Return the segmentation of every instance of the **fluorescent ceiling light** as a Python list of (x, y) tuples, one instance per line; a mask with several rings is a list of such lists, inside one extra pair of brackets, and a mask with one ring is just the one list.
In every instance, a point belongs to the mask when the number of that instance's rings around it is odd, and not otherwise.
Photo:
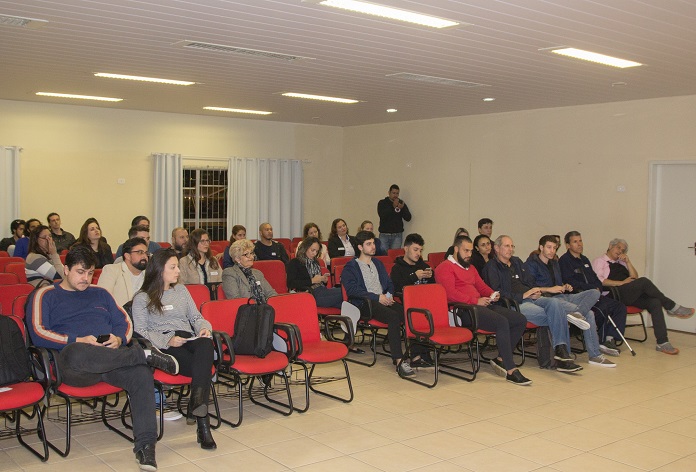
[(640, 66), (643, 64), (636, 62), (617, 58), (597, 53), (573, 48), (562, 48), (560, 49), (553, 49), (550, 51), (556, 54), (597, 63), (614, 67), (624, 68)]
[(375, 16), (436, 28), (445, 28), (459, 25), (459, 23), (454, 21), (414, 12), (362, 1), (356, 0), (306, 0), (308, 1), (322, 5)]
[(169, 84), (178, 85), (182, 85), (186, 86), (195, 84), (195, 82), (185, 81), (166, 79), (146, 77), (127, 75), (107, 73), (100, 72), (93, 74), (97, 77), (120, 79), (149, 82)]
[(123, 100), (122, 98), (117, 98), (94, 96), (80, 95), (59, 93), (43, 92), (37, 92), (36, 95), (42, 96), (64, 98), (69, 98), (91, 100), (103, 101), (114, 102), (119, 102)]
[(486, 102), (490, 102), (495, 101), (495, 98), (491, 97), (488, 97), (481, 99)]
[(269, 115), (273, 113), (268, 111), (263, 111), (243, 109), (229, 108), (219, 107), (208, 106), (202, 108), (206, 110), (218, 111), (238, 113), (254, 114), (263, 115)]
[(299, 93), (282, 93), (283, 96), (298, 98), (301, 98), (317, 100), (328, 101), (342, 103), (346, 103), (350, 104), (359, 102), (359, 100), (341, 98), (324, 96), (315, 95)]
[(46, 20), (30, 18), (15, 16), (0, 14), (0, 25), (7, 26), (13, 26), (29, 28), (38, 28), (46, 25), (49, 22)]
[(390, 108), (386, 110), (389, 113), (394, 113), (398, 111), (398, 110), (394, 108)]

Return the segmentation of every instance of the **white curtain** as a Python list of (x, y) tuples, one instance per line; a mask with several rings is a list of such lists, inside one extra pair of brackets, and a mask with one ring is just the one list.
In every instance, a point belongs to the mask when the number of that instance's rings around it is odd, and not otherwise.
[(3, 234), (9, 232), (10, 224), (13, 220), (20, 218), (20, 155), (21, 149), (17, 146), (0, 146), (0, 227)]
[(150, 237), (155, 241), (169, 241), (171, 229), (181, 226), (183, 221), (183, 179), (182, 158), (180, 154), (152, 153), (155, 161), (154, 172), (154, 207), (153, 222), (154, 232)]
[(243, 224), (247, 229), (247, 238), (258, 239), (258, 226), (264, 222), (269, 222), (274, 228), (274, 237), (292, 237), (301, 236), (303, 223), (303, 172), (302, 163), (297, 160), (230, 158), (229, 173), (228, 233), (234, 224)]

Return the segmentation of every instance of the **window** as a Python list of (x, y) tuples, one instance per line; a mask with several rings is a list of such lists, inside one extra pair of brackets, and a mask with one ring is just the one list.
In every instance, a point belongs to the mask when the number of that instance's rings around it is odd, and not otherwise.
[(189, 232), (197, 228), (204, 228), (209, 234), (211, 240), (227, 240), (227, 211), (228, 171), (221, 169), (184, 167), (183, 172), (183, 218), (184, 226)]

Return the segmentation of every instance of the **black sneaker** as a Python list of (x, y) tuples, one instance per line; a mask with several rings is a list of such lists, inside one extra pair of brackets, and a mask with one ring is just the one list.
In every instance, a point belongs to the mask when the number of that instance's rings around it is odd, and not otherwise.
[(554, 354), (554, 359), (558, 360), (559, 361), (567, 361), (569, 362), (573, 360), (573, 359), (570, 355), (567, 348), (564, 344), (559, 344), (561, 345), (556, 346), (554, 350), (555, 356)]
[(151, 367), (161, 370), (170, 375), (176, 375), (179, 371), (179, 365), (177, 361), (173, 356), (163, 353), (153, 346), (150, 350), (150, 355), (146, 356), (147, 364)]
[(140, 469), (146, 471), (153, 472), (157, 471), (157, 464), (155, 458), (155, 444), (147, 444), (135, 453), (136, 462), (139, 464)]
[(506, 374), (506, 380), (516, 385), (524, 386), (531, 385), (532, 381), (523, 376), (519, 370), (520, 369), (515, 369), (512, 374)]
[(506, 377), (509, 379), (510, 375), (507, 374), (507, 370), (504, 367), (501, 360), (496, 359), (498, 358), (494, 358), (489, 361), (489, 362), (495, 374), (502, 377)]
[(557, 371), (565, 373), (572, 373), (577, 372), (584, 369), (582, 367), (572, 362), (568, 361), (559, 361), (556, 367)]
[(410, 366), (413, 368), (425, 368), (434, 367), (434, 362), (429, 361), (429, 360), (421, 356), (416, 359), (410, 361)]

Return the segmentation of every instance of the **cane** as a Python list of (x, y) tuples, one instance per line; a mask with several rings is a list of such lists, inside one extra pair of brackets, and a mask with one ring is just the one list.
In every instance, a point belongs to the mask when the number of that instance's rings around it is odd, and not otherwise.
[(628, 348), (632, 355), (632, 356), (636, 356), (636, 353), (631, 347), (624, 336), (618, 328), (611, 316), (607, 313), (607, 318), (621, 338), (622, 340)]

